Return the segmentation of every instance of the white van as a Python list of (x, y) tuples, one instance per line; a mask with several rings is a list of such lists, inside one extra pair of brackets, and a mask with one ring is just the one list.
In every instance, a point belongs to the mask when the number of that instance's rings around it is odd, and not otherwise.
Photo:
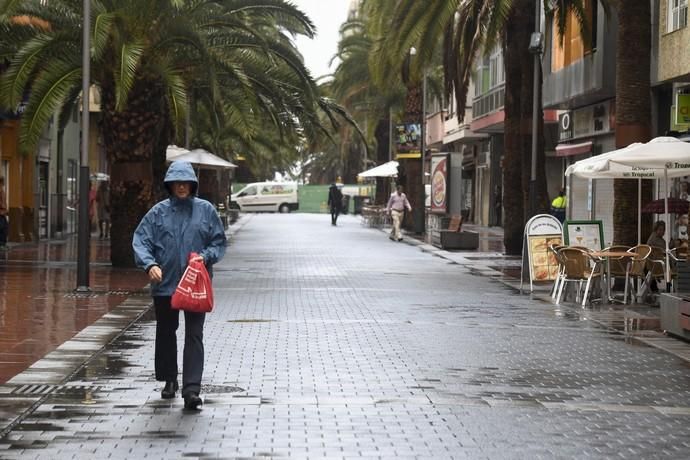
[(231, 195), (231, 207), (238, 208), (242, 211), (248, 211), (259, 212), (263, 211), (274, 212), (288, 213), (299, 209), (298, 194), (298, 185), (293, 182), (259, 182), (248, 184), (238, 192)]

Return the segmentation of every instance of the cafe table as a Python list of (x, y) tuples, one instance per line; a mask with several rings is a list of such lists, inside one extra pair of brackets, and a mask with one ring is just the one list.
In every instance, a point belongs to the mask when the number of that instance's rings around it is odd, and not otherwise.
[[(603, 250), (601, 251), (594, 251), (589, 253), (593, 257), (598, 258), (605, 262), (606, 266), (606, 298), (609, 303), (615, 301), (617, 300), (611, 297), (611, 280), (610, 259), (629, 258), (634, 258), (637, 254), (633, 252), (623, 251), (611, 251)], [(603, 291), (602, 293), (602, 300), (603, 298)], [(626, 287), (627, 290), (627, 284)]]

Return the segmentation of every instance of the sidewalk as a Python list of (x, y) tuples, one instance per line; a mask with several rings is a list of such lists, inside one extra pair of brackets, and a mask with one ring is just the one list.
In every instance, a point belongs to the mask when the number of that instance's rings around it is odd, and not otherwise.
[[(555, 301), (550, 297), (551, 283), (535, 283), (534, 290), (530, 295), (528, 281), (521, 286), (520, 280), (521, 272), (521, 257), (504, 255), (503, 229), (499, 227), (483, 227), (466, 223), (465, 228), (479, 233), (480, 247), (476, 250), (444, 250), (427, 243), (414, 234), (405, 233), (405, 242), (417, 246), (422, 251), (444, 259), (466, 268), (475, 275), (488, 277), (513, 289), (518, 293), (522, 291), (533, 299), (551, 304)], [(623, 333), (641, 343), (664, 350), (690, 363), (690, 344), (674, 337), (664, 334), (661, 328), (659, 307), (645, 304), (596, 304), (585, 309), (570, 302), (563, 302), (560, 307), (578, 316), (583, 320), (595, 322), (603, 327)], [(388, 227), (382, 231), (389, 232)]]
[(140, 270), (111, 268), (109, 242), (91, 238), (90, 291), (87, 295), (73, 293), (76, 286), (77, 241), (75, 235), (63, 240), (41, 241), (37, 243), (12, 244), (0, 259), (0, 383), (6, 382), (15, 375), (80, 332), (131, 297), (142, 297), (148, 295), (143, 289), (147, 282)]

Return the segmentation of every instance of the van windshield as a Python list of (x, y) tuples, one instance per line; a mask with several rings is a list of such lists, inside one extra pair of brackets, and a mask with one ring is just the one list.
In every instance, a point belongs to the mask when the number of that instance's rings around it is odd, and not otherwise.
[(256, 186), (252, 186), (246, 188), (239, 193), (239, 196), (249, 196), (256, 195), (257, 193), (257, 188)]

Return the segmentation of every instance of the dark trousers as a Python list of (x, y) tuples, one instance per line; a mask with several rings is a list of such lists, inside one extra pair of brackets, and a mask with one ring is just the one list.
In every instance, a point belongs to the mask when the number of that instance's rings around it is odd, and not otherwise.
[[(176, 333), (179, 323), (179, 311), (171, 308), (171, 296), (156, 296), (153, 298), (156, 316), (155, 367), (156, 381), (176, 381), (178, 373), (177, 362), (177, 344)], [(192, 392), (200, 393), (204, 361), (203, 330), (205, 314), (201, 313), (184, 312), (185, 316), (185, 341), (183, 355), (183, 368), (182, 395)]]
[(332, 223), (334, 226), (337, 222), (338, 217), (340, 213), (340, 209), (337, 207), (333, 206), (332, 205), (330, 209), (331, 213), (331, 217)]
[(0, 215), (0, 246), (2, 246), (6, 245), (7, 240), (8, 228), (8, 221), (6, 216), (2, 215)]

